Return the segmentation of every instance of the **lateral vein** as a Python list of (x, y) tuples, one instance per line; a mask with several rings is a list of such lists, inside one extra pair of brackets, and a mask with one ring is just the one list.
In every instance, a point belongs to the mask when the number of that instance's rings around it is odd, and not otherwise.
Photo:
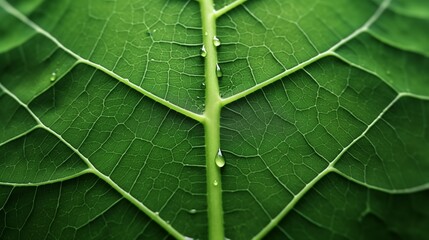
[(222, 104), (225, 105), (240, 99), (281, 79), (323, 58), (334, 54), (337, 49), (346, 43), (360, 34), (368, 30), (368, 29), (381, 15), (388, 6), (391, 0), (384, 0), (382, 3), (374, 13), (364, 24), (349, 35), (342, 39), (327, 50), (291, 68), (286, 70), (279, 74), (269, 79), (259, 83), (243, 91), (229, 97), (222, 99)]
[(0, 1), (0, 6), (6, 11), (10, 14), (15, 17), (34, 30), (39, 33), (43, 35), (49, 39), (53, 42), (60, 48), (76, 59), (78, 63), (82, 63), (88, 65), (97, 69), (105, 73), (128, 86), (151, 99), (171, 109), (195, 120), (199, 122), (203, 122), (204, 116), (191, 111), (181, 107), (148, 91), (133, 83), (128, 79), (124, 78), (103, 66), (99, 64), (93, 62), (80, 56), (74, 52), (63, 45), (60, 41), (38, 25), (24, 15), (12, 6), (6, 1)]
[(277, 216), (272, 219), (270, 223), (263, 228), (259, 233), (255, 235), (254, 240), (261, 239), (267, 234), (276, 226), (280, 223), (280, 222), (292, 209), (307, 192), (318, 182), (326, 175), (331, 172), (335, 172), (335, 165), (338, 161), (344, 154), (349, 149), (357, 142), (366, 135), (371, 128), (381, 119), (384, 115), (398, 100), (407, 95), (399, 94), (382, 110), (382, 111), (367, 127), (364, 131), (349, 144), (345, 147), (343, 149), (326, 168), (322, 171), (313, 179), (308, 183), (306, 185), (303, 189), (296, 194), (293, 198), (282, 210)]
[(241, 5), (248, 0), (237, 0), (225, 6), (220, 9), (215, 11), (214, 16), (216, 18), (218, 18), (223, 15), (232, 10)]
[(178, 239), (182, 239), (185, 240), (186, 238), (157, 214), (151, 210), (129, 193), (123, 189), (108, 176), (99, 171), (79, 150), (74, 147), (59, 134), (44, 124), (34, 112), (23, 102), (16, 96), (11, 92), (2, 84), (0, 82), (0, 89), (12, 98), (28, 111), (28, 112), (34, 119), (40, 127), (50, 133), (57, 138), (62, 142), (70, 149), (80, 157), (87, 165), (90, 171), (95, 175), (107, 183), (131, 203), (143, 212), (154, 221), (157, 223), (173, 236)]

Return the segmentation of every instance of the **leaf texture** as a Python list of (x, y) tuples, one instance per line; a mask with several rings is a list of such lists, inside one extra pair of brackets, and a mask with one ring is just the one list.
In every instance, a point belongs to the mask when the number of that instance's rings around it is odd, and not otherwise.
[[(429, 210), (426, 202), (429, 197), (429, 50), (428, 46), (429, 6), (427, 0), (334, 0), (330, 1), (252, 0), (206, 0), (86, 1), (0, 0), (0, 239), (328, 239), (424, 239), (428, 236)], [(219, 152), (225, 160), (225, 166), (216, 162)]]

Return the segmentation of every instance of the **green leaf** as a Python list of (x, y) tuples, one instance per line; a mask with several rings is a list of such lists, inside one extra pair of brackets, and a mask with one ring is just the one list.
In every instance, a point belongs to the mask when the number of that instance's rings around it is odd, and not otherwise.
[(428, 45), (429, 7), (427, 0), (342, 0), (320, 1), (206, 0), (86, 1), (0, 0), (0, 239), (7, 239), (296, 239), (424, 239), (428, 237), (429, 209), (426, 203), (429, 196), (429, 51)]

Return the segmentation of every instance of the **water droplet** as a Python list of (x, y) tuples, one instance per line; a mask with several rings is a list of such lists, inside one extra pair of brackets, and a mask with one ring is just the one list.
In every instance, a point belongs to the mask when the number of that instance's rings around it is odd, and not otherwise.
[(167, 220), (166, 223), (169, 224), (170, 224), (170, 221)]
[(213, 42), (214, 46), (218, 47), (218, 45), (219, 47), (221, 43), (219, 39), (215, 36), (213, 38)]
[(204, 44), (201, 49), (201, 55), (202, 57), (206, 57), (207, 55), (207, 53)]
[(147, 36), (153, 36), (151, 35), (157, 31), (156, 29), (155, 29), (151, 31), (150, 29), (146, 32), (147, 34)]
[(216, 66), (216, 76), (219, 78), (223, 76), (223, 74), (219, 65), (217, 63)]
[(56, 72), (52, 72), (50, 77), (50, 81), (52, 82), (56, 80), (57, 76), (56, 77)]
[(189, 210), (189, 213), (194, 214), (198, 213), (197, 212), (197, 210), (196, 209), (193, 209)]
[(154, 212), (155, 215), (159, 215), (159, 212)]
[(207, 30), (204, 34), (206, 37), (208, 34)]
[(201, 83), (201, 85), (204, 89), (205, 87), (205, 82)]
[(222, 153), (220, 149), (219, 149), (216, 157), (215, 158), (215, 162), (217, 166), (221, 168), (222, 167), (225, 165), (225, 160)]
[(214, 186), (218, 186), (218, 181), (216, 180), (214, 180), (213, 183)]

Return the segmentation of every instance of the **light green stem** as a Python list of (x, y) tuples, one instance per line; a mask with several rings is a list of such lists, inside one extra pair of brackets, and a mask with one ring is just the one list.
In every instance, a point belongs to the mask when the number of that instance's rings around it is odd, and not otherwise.
[(215, 163), (215, 158), (220, 147), (220, 125), (221, 99), (219, 93), (219, 89), (218, 78), (216, 74), (217, 56), (217, 52), (213, 40), (216, 35), (216, 18), (214, 14), (213, 0), (200, 0), (200, 4), (202, 20), (203, 39), (203, 43), (207, 53), (205, 60), (205, 83), (206, 87), (205, 94), (206, 98), (205, 103), (204, 121), (205, 133), (207, 187), (208, 221), (209, 227), (208, 231), (210, 240), (224, 240), (224, 235), (222, 200), (222, 194), (220, 168)]

